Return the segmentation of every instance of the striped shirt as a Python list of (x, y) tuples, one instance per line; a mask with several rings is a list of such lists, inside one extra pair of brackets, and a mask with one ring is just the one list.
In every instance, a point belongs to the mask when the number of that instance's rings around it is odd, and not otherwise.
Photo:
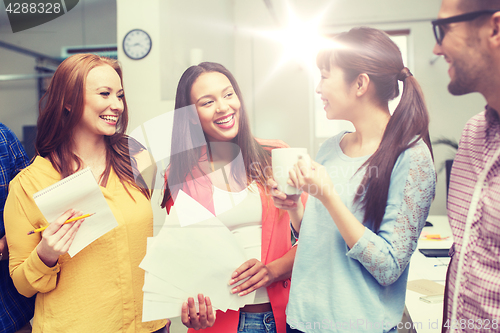
[[(18, 293), (13, 283), (9, 273), (8, 260), (2, 260), (0, 263), (0, 333), (8, 333), (15, 332), (25, 325), (33, 316), (35, 296), (30, 299), (23, 296)], [(4, 125), (0, 122), (0, 239), (5, 235), (4, 226), (3, 211), (8, 192), (8, 184), (20, 170), (28, 166), (28, 159), (24, 150), (19, 141), (12, 132)]]
[[(469, 208), (477, 179), (500, 146), (500, 120), (497, 112), (490, 108), (486, 107), (486, 111), (474, 116), (467, 124), (463, 132), (453, 166), (451, 174), (448, 201), (448, 216), (455, 242), (451, 252), (453, 257), (449, 268), (448, 291), (447, 298), (448, 302), (447, 315), (450, 320), (454, 292), (458, 287), (457, 322), (444, 323), (445, 327), (455, 328), (461, 332), (500, 332), (500, 158), (495, 162), (487, 174), (479, 199), (477, 210), (472, 222), (469, 241), (464, 248), (463, 240), (465, 225)], [(458, 259), (462, 251), (465, 251), (464, 261), (461, 263), (463, 275), (461, 281), (457, 281)]]

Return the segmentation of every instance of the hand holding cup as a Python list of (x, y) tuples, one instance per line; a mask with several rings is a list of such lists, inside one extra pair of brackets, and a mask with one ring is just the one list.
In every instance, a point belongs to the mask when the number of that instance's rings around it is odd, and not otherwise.
[(272, 153), (273, 175), (274, 179), (269, 179), (267, 184), (271, 189), (271, 193), (274, 203), (277, 208), (292, 211), (296, 211), (300, 203), (300, 199), (302, 190), (299, 189), (289, 182), (290, 172), (292, 172), (296, 163), (303, 158), (308, 158), (307, 152), (307, 148), (282, 148), (280, 149), (274, 149)]
[(278, 209), (282, 209), (290, 211), (297, 210), (298, 206), (300, 200), (301, 194), (296, 194), (288, 195), (278, 190), (278, 183), (272, 179), (267, 180), (267, 184), (271, 189), (271, 194), (274, 204)]
[(307, 156), (307, 148), (281, 148), (272, 150), (272, 159), (273, 177), (277, 185), (277, 190), (278, 190), (286, 195), (300, 195), (302, 191), (288, 182), (289, 176), (290, 171), (294, 169), (295, 164), (301, 159)]
[(294, 169), (290, 171), (290, 177), (288, 181), (289, 184), (302, 190), (322, 201), (331, 195), (336, 193), (335, 188), (325, 167), (322, 165), (312, 160), (308, 157), (301, 159), (295, 164)]

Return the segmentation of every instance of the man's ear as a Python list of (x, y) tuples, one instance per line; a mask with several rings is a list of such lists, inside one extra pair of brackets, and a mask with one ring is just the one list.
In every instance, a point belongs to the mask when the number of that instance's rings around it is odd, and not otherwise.
[(370, 77), (365, 73), (361, 73), (363, 74), (359, 74), (355, 82), (356, 94), (357, 98), (362, 96), (367, 92), (370, 82)]
[(496, 48), (500, 48), (500, 12), (495, 12), (492, 16), (489, 22), (490, 22), (490, 30), (489, 39), (492, 46), (492, 47)]

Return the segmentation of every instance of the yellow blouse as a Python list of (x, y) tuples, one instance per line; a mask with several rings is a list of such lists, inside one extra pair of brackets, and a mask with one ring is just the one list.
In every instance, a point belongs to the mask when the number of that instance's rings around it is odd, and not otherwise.
[(33, 194), (53, 184), (61, 179), (60, 174), (54, 169), (49, 161), (41, 157), (37, 157), (32, 165), (20, 172), (10, 184), (4, 214), (10, 261), (10, 273), (16, 287), (20, 293), (28, 297), (37, 294), (34, 318), (33, 332), (59, 332), (63, 333), (76, 332), (153, 332), (166, 325), (166, 321), (142, 322), (142, 313), (144, 273), (138, 266), (146, 252), (146, 240), (153, 235), (153, 215), (149, 200), (139, 191), (129, 185), (125, 185), (133, 198), (129, 195), (112, 169), (106, 186), (101, 190), (119, 225), (92, 243), (72, 258), (67, 254), (60, 256), (56, 267), (47, 267), (37, 255), (36, 247), (41, 239), (41, 234), (26, 235), (28, 231), (44, 226), (48, 224), (33, 200)]

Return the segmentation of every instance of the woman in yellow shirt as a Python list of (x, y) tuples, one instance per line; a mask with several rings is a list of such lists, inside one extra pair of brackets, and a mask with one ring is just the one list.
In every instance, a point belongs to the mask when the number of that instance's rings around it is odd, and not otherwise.
[[(88, 54), (79, 54), (68, 58), (59, 66), (41, 103), (36, 144), (38, 155), (30, 166), (20, 172), (10, 184), (10, 191), (5, 207), (5, 226), (10, 255), (10, 274), (18, 291), (27, 297), (37, 295), (36, 299), (33, 332), (106, 332), (141, 332), (168, 331), (164, 321), (142, 323), (142, 290), (144, 273), (138, 266), (146, 251), (146, 239), (152, 235), (153, 216), (149, 200), (151, 196), (143, 178), (134, 179), (134, 170), (140, 169), (140, 157), (148, 153), (125, 135), (128, 119), (127, 107), (123, 90), (121, 69), (116, 61)], [(95, 241), (71, 258), (67, 252), (82, 221), (63, 225), (65, 220), (78, 213), (71, 210), (63, 214), (42, 233), (27, 236), (28, 231), (48, 224), (33, 199), (33, 194), (86, 167), (90, 167), (110, 208), (119, 225)]]

